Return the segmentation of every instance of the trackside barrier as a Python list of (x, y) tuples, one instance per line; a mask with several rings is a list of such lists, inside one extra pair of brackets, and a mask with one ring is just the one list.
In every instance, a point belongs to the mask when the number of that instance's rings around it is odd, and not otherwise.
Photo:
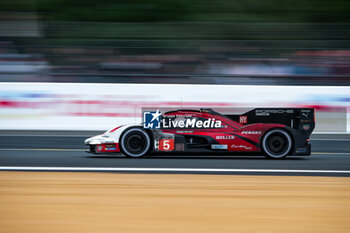
[(105, 130), (123, 124), (141, 122), (142, 108), (155, 108), (164, 107), (189, 109), (209, 107), (237, 113), (242, 113), (249, 108), (258, 107), (316, 107), (316, 127), (315, 132), (337, 132), (342, 133), (350, 132), (350, 127), (348, 113), (350, 109), (350, 87), (324, 86), (269, 86), (237, 85), (192, 85), (140, 84), (109, 84), (79, 83), (0, 83), (0, 130)]

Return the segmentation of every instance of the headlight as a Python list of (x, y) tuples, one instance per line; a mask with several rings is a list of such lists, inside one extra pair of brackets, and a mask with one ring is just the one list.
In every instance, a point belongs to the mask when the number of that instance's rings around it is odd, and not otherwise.
[(96, 145), (101, 144), (101, 141), (97, 140), (93, 140), (87, 143), (91, 145)]

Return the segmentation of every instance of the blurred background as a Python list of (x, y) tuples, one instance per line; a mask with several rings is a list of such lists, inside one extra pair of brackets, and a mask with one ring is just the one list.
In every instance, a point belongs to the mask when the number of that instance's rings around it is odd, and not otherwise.
[[(247, 1), (229, 0), (118, 0), (81, 1), (61, 0), (1, 0), (0, 8), (0, 130), (106, 130), (115, 125), (141, 121), (141, 107), (161, 107), (184, 108), (213, 107), (243, 108), (266, 107), (313, 107), (317, 109), (317, 122), (315, 132), (350, 132), (350, 73), (350, 0), (288, 0), (284, 1), (270, 0), (251, 0)], [(195, 84), (209, 84), (205, 88)], [(190, 84), (185, 87), (178, 84)]]
[(271, 0), (251, 0), (247, 1), (231, 0), (121, 0), (117, 1), (107, 0), (92, 1), (50, 0), (1, 0), (0, 5), (0, 81), (43, 82), (86, 82), (147, 83), (236, 84), (311, 85), (350, 85), (350, 14), (350, 2), (345, 0), (287, 0), (283, 1)]

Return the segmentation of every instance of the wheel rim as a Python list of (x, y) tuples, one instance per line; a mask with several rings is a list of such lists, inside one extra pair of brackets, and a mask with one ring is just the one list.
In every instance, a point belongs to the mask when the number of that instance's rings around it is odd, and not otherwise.
[(145, 149), (146, 143), (146, 139), (144, 135), (139, 133), (133, 133), (133, 134), (126, 136), (125, 141), (126, 149), (131, 152), (137, 154), (141, 152)]
[(279, 154), (284, 152), (285, 151), (287, 142), (284, 136), (280, 135), (272, 135), (268, 140), (267, 144), (270, 151), (276, 154)]
[(277, 129), (271, 131), (266, 134), (263, 140), (262, 145), (265, 152), (269, 157), (276, 158), (282, 158), (286, 156), (289, 152), (290, 151), (292, 146), (292, 142), (291, 138), (288, 133), (282, 130)]
[(147, 133), (143, 130), (139, 128), (132, 128), (127, 131), (121, 138), (121, 146), (122, 152), (128, 156), (133, 157), (140, 157), (146, 154), (148, 151), (150, 147), (150, 139)]

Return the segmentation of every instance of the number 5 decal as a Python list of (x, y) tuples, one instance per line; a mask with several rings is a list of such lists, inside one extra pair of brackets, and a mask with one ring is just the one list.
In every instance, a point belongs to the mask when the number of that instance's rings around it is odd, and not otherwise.
[(162, 139), (164, 140), (160, 140), (159, 143), (159, 151), (173, 151), (174, 149), (174, 139)]

